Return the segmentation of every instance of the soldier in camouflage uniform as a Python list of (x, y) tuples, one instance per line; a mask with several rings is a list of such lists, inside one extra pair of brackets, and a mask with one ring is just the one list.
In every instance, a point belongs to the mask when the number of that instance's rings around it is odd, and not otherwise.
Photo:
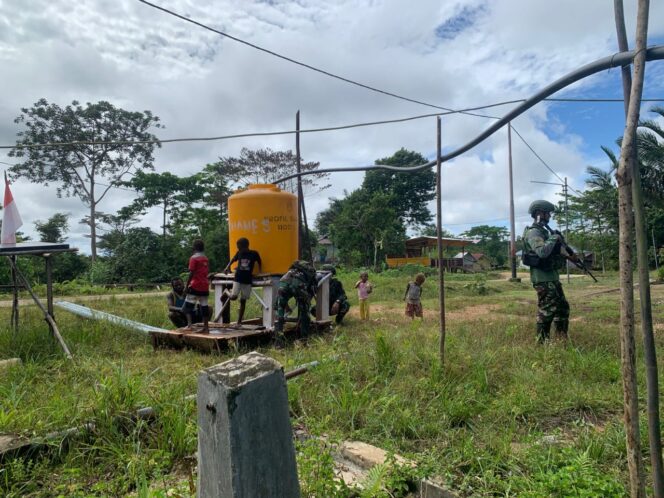
[[(336, 277), (336, 268), (330, 264), (325, 264), (321, 269), (332, 273), (329, 283), (329, 313), (331, 316), (335, 316), (335, 323), (340, 324), (351, 307), (342, 284)], [(311, 309), (311, 313), (314, 317), (316, 314), (316, 308), (314, 305)]]
[(295, 298), (297, 306), (298, 312), (300, 334), (306, 337), (309, 333), (311, 321), (309, 315), (309, 309), (311, 300), (316, 294), (317, 289), (316, 276), (316, 271), (312, 264), (306, 261), (296, 261), (291, 266), (287, 273), (281, 278), (279, 282), (277, 302), (277, 321), (275, 329), (279, 339), (282, 335), (284, 326), (286, 310), (289, 309), (288, 303), (291, 298)]
[(523, 256), (523, 263), (530, 267), (530, 275), (533, 286), (537, 293), (538, 301), (537, 328), (537, 341), (542, 344), (549, 339), (551, 324), (555, 323), (556, 336), (566, 340), (568, 333), (570, 307), (564, 295), (559, 276), (559, 271), (569, 256), (561, 245), (562, 237), (559, 233), (550, 234), (546, 226), (555, 207), (552, 203), (544, 200), (533, 201), (529, 208), (529, 214), (534, 218), (534, 223), (525, 230), (523, 238), (524, 243)]

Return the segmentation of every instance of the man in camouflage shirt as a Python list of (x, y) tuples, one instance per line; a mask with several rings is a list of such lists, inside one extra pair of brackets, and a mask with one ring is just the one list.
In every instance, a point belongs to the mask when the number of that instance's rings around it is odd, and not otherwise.
[(549, 340), (551, 324), (555, 323), (556, 336), (566, 340), (568, 333), (570, 307), (564, 295), (558, 272), (565, 265), (565, 259), (570, 257), (561, 245), (562, 237), (559, 233), (550, 233), (547, 227), (551, 214), (556, 209), (553, 204), (544, 200), (536, 200), (529, 206), (529, 214), (534, 218), (534, 223), (525, 230), (523, 238), (524, 243), (523, 262), (530, 267), (530, 275), (533, 286), (537, 293), (538, 301), (537, 328), (537, 339), (540, 344)]
[(291, 298), (295, 298), (298, 310), (299, 328), (301, 336), (305, 337), (309, 334), (311, 321), (309, 314), (309, 309), (311, 300), (316, 294), (317, 289), (316, 276), (316, 271), (312, 264), (306, 261), (296, 261), (291, 266), (287, 273), (280, 279), (278, 288), (277, 307), (277, 322), (275, 328), (278, 340), (282, 339), (284, 325), (286, 312), (289, 308), (288, 303)]

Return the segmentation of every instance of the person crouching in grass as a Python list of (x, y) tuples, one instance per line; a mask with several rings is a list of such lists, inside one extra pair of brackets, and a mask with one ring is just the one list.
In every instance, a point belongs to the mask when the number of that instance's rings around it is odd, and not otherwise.
[(189, 275), (186, 286), (186, 296), (183, 310), (187, 319), (187, 329), (192, 330), (192, 321), (195, 303), (199, 303), (203, 321), (203, 328), (200, 332), (205, 334), (209, 333), (209, 308), (208, 304), (209, 288), (208, 271), (209, 273), (209, 262), (204, 253), (204, 242), (200, 239), (196, 239), (193, 243), (192, 249), (193, 253), (189, 260)]
[(417, 274), (414, 282), (409, 282), (406, 289), (404, 297), (406, 304), (405, 314), (412, 319), (416, 317), (423, 318), (423, 308), (421, 302), (422, 286), (426, 279), (425, 275), (422, 273)]

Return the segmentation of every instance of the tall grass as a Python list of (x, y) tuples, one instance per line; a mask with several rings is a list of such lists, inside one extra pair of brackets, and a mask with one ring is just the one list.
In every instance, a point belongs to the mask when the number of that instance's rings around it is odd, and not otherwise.
[[(372, 321), (359, 322), (354, 311), (330, 334), (311, 338), (306, 345), (292, 344), (284, 350), (261, 349), (281, 362), (286, 369), (315, 359), (322, 360), (319, 368), (289, 383), (289, 401), (296, 420), (314, 434), (325, 434), (333, 440), (359, 439), (411, 457), (445, 479), (449, 487), (469, 496), (551, 496), (572, 488), (577, 496), (621, 495), (625, 489), (621, 392), (617, 330), (617, 294), (586, 295), (615, 285), (614, 279), (603, 279), (598, 286), (576, 278), (565, 288), (572, 304), (572, 345), (536, 346), (534, 339), (534, 293), (529, 284), (489, 280), (482, 284), (492, 290), (484, 295), (465, 285), (475, 281), (467, 276), (448, 279), (448, 355), (444, 369), (437, 360), (436, 284), (427, 281), (424, 290), (425, 320), (412, 322), (403, 315), (403, 291), (409, 275), (370, 275), (376, 289), (371, 297), (375, 312)], [(189, 496), (188, 458), (196, 449), (195, 403), (183, 399), (196, 391), (196, 372), (245, 351), (234, 351), (220, 357), (188, 351), (153, 350), (146, 336), (107, 323), (87, 321), (57, 310), (61, 330), (75, 357), (75, 362), (64, 361), (37, 309), (23, 308), (21, 332), (16, 336), (5, 326), (0, 329), (0, 358), (20, 356), (25, 363), (0, 373), (0, 432), (34, 436), (92, 421), (95, 427), (63, 445), (54, 440), (51, 450), (37, 458), (5, 461), (0, 469), (0, 495), (9, 496), (165, 496), (171, 487), (183, 496)], [(168, 326), (163, 296), (126, 300), (112, 298), (88, 304), (96, 308), (158, 326)], [(325, 494), (339, 486), (330, 476), (329, 461), (305, 460), (318, 454), (315, 449), (301, 449), (303, 488)], [(653, 287), (656, 321), (664, 316), (664, 289)], [(155, 420), (140, 420), (133, 416), (137, 407), (154, 406)], [(357, 302), (351, 287), (357, 275), (340, 273), (352, 303)], [(9, 309), (0, 309), (0, 324), (8, 324)]]

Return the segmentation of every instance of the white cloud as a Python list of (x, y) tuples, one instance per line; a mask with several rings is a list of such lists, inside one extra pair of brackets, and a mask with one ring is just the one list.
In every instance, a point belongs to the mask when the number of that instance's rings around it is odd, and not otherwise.
[[(295, 110), (300, 109), (304, 128), (404, 116), (432, 111), (340, 82), (298, 67), (186, 23), (131, 0), (81, 2), (0, 0), (0, 61), (4, 68), (0, 86), (0, 143), (13, 143), (18, 128), (12, 122), (21, 109), (43, 97), (63, 105), (74, 99), (84, 102), (107, 100), (130, 110), (152, 110), (166, 126), (160, 137), (217, 135), (293, 128)], [(164, 0), (161, 4), (217, 28), (327, 70), (413, 98), (455, 108), (523, 97), (580, 65), (615, 51), (612, 8), (602, 0), (543, 2), (462, 0), (446, 1), (351, 0), (327, 2), (313, 0), (253, 2), (242, 0), (206, 1)], [(507, 216), (505, 132), (501, 132), (446, 167), (444, 220), (452, 224)], [(323, 167), (365, 164), (389, 155), (402, 146), (432, 157), (435, 145), (435, 119), (414, 122), (302, 136), (304, 159), (320, 161)], [(515, 121), (515, 126), (556, 171), (580, 188), (584, 166), (601, 155), (583, 157), (584, 137), (564, 133), (566, 123), (552, 119), (547, 105), (541, 105)], [(293, 136), (166, 145), (157, 153), (157, 170), (189, 175), (220, 156), (237, 154), (242, 147), (293, 148)], [(58, 211), (72, 212), (74, 222), (86, 212), (76, 199), (57, 199), (54, 189), (19, 182), (13, 186), (27, 226)], [(514, 136), (516, 212), (523, 213), (532, 197), (552, 196), (554, 189), (529, 183), (531, 179), (554, 180)], [(447, 149), (464, 143), (489, 124), (487, 120), (464, 116), (444, 117), (443, 141)], [(362, 181), (360, 172), (335, 175), (328, 196), (341, 196), (344, 189), (353, 189)], [(656, 1), (651, 7), (651, 36), (664, 37), (664, 4)], [(127, 192), (115, 192), (100, 206), (103, 211), (113, 211), (128, 202)], [(454, 16), (459, 30), (445, 39), (436, 36), (436, 29)], [(325, 196), (307, 199), (310, 218), (327, 206)], [(660, 62), (648, 73), (653, 89), (662, 90)], [(628, 32), (634, 32), (635, 1), (625, 4)], [(143, 221), (158, 230), (158, 216), (152, 214)], [(85, 244), (82, 225), (73, 235), (75, 242)], [(581, 89), (592, 87), (601, 75), (578, 85)], [(0, 161), (15, 162), (0, 154)], [(507, 108), (491, 109), (497, 115)]]

